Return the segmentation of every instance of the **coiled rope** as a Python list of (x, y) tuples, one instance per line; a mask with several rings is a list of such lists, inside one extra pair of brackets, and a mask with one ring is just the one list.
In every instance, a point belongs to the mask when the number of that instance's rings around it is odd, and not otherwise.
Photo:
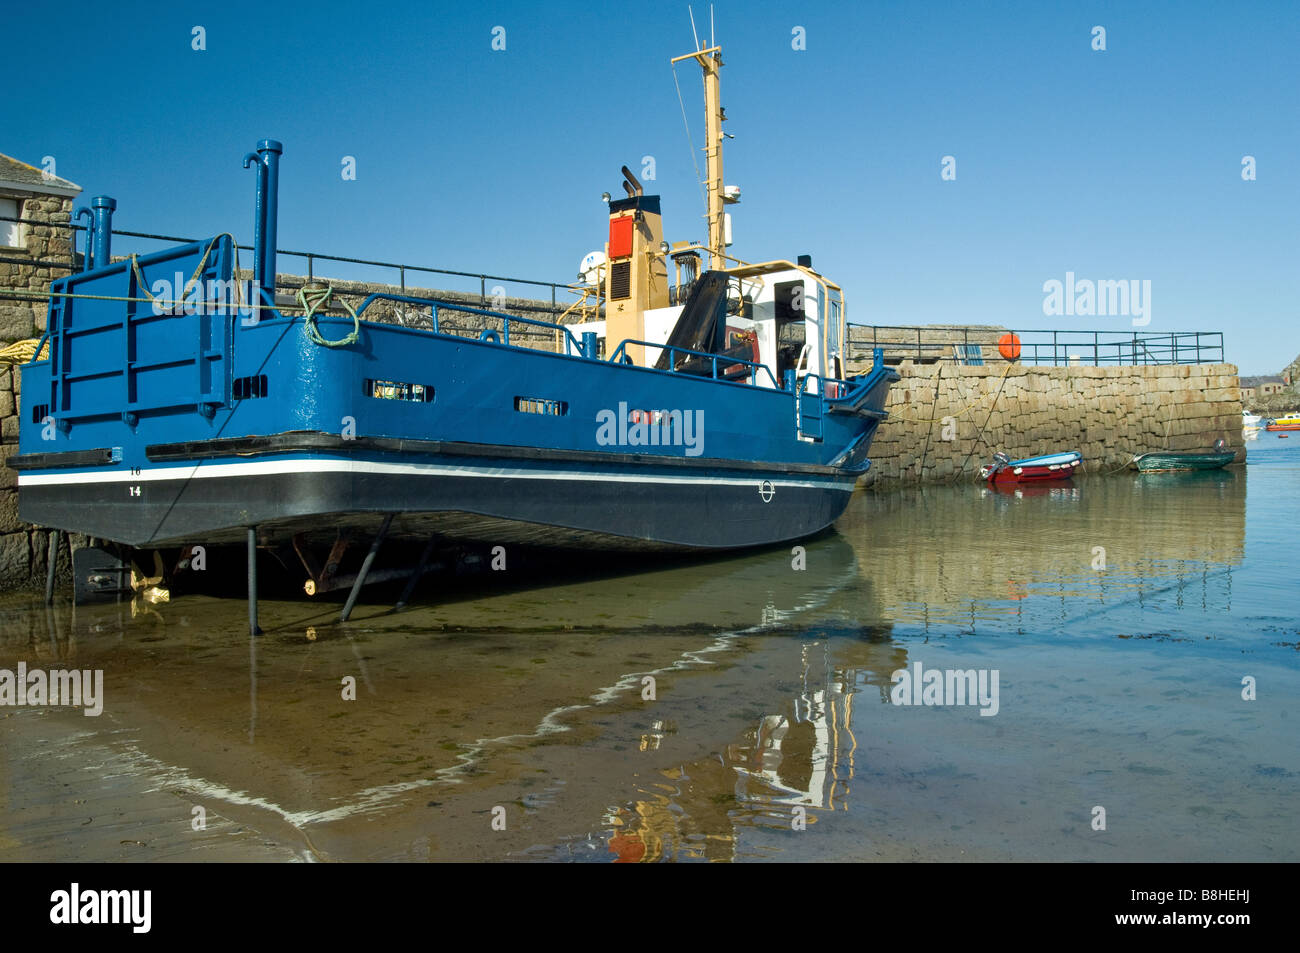
[[(26, 364), (32, 362), (36, 355), (36, 349), (40, 339), (24, 339), (0, 348), (0, 363), (13, 364)], [(40, 357), (41, 361), (48, 358), (48, 340), (41, 348)]]
[(354, 309), (344, 300), (340, 300), (341, 305), (353, 319), (354, 325), (353, 330), (343, 338), (336, 340), (328, 340), (320, 333), (316, 323), (318, 312), (329, 305), (333, 294), (332, 286), (325, 286), (303, 287), (298, 290), (297, 299), (304, 310), (304, 329), (311, 340), (318, 345), (329, 347), (343, 347), (353, 344), (360, 338), (360, 321)]

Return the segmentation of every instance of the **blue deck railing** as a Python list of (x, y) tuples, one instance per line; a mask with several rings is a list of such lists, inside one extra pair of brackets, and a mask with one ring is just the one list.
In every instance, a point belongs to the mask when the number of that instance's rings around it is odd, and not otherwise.
[[(632, 339), (626, 339), (620, 343), (608, 359), (612, 363), (633, 363), (626, 353), (627, 346), (640, 346), (662, 351), (668, 351), (670, 355), (669, 368), (659, 372), (666, 373), (680, 373), (677, 366), (677, 356), (682, 355), (711, 361), (711, 379), (727, 380), (734, 383), (756, 384), (759, 370), (765, 373), (775, 389), (782, 389), (772, 371), (766, 365), (740, 358), (702, 352), (675, 346)], [(735, 366), (744, 366), (751, 369), (746, 381), (736, 381), (724, 376), (720, 377), (718, 370), (720, 360), (725, 369)], [(649, 368), (653, 370), (661, 370), (657, 368)]]
[(579, 355), (584, 352), (581, 343), (568, 327), (554, 322), (522, 317), (438, 300), (379, 292), (366, 297), (356, 311), (358, 318), (362, 317), (369, 305), (377, 300), (387, 300), (431, 307), (432, 332), (442, 333), (438, 318), (439, 311), (447, 310), (493, 318), (503, 321), (503, 332), (499, 337), (493, 329), (485, 329), (479, 333), (479, 340), (497, 341), (502, 339), (505, 344), (510, 345), (510, 325), (515, 323), (538, 327), (563, 333)]

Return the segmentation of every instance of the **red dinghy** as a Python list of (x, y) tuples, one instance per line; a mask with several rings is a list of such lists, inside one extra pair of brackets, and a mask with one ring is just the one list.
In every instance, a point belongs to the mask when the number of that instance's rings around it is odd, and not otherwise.
[(981, 477), (993, 484), (1030, 482), (1069, 479), (1082, 462), (1082, 454), (1076, 450), (1011, 461), (1007, 454), (999, 452), (994, 457), (994, 462), (981, 468), (980, 473)]

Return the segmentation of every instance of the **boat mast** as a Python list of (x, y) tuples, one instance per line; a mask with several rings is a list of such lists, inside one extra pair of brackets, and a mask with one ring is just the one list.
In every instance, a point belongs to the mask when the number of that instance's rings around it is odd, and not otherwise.
[(720, 103), (720, 70), (723, 64), (720, 53), (720, 44), (672, 59), (673, 64), (686, 59), (695, 59), (702, 69), (704, 86), (706, 117), (706, 170), (707, 212), (709, 233), (708, 248), (711, 257), (710, 268), (725, 269), (725, 250), (726, 244), (725, 227), (722, 142), (723, 138), (722, 123), (726, 118)]

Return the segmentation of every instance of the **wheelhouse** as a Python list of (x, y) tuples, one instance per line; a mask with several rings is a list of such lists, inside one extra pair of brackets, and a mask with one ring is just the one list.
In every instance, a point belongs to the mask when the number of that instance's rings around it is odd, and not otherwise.
[[(708, 373), (710, 368), (679, 358), (676, 349), (713, 353), (742, 363), (723, 364), (723, 374), (730, 379), (765, 387), (786, 388), (788, 376), (807, 393), (820, 393), (822, 380), (841, 381), (846, 377), (845, 357), (846, 319), (843, 289), (804, 263), (778, 260), (754, 264), (743, 263), (719, 272), (698, 273), (686, 270), (672, 290), (672, 299), (683, 303), (644, 310), (636, 338), (611, 335), (608, 321), (593, 318), (569, 326), (577, 339), (588, 333), (596, 335), (597, 353), (607, 358), (621, 349), (625, 363), (668, 370), (668, 360), (676, 358), (671, 369)], [(687, 312), (693, 307), (703, 315), (693, 324)], [(572, 352), (574, 346), (566, 336), (564, 347)]]

